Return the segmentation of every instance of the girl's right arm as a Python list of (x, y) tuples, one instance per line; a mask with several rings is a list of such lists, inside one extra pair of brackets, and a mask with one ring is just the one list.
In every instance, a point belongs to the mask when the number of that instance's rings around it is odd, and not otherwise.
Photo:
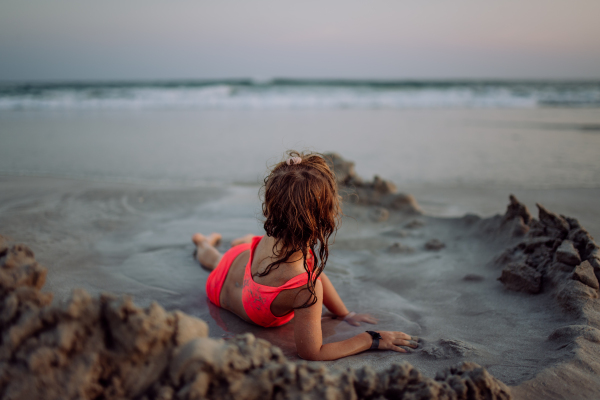
[[(317, 361), (333, 360), (362, 352), (370, 348), (373, 341), (372, 337), (365, 332), (343, 341), (325, 344), (322, 343), (321, 316), (323, 301), (323, 284), (318, 280), (315, 285), (316, 303), (308, 308), (299, 308), (295, 309), (294, 333), (298, 354), (302, 359)], [(403, 353), (408, 351), (397, 346), (416, 347), (416, 343), (412, 341), (410, 336), (402, 332), (384, 331), (378, 331), (382, 337), (378, 349), (387, 350), (392, 350)], [(306, 302), (307, 291), (302, 291), (300, 295), (296, 296), (294, 307), (298, 307)]]
[(366, 322), (372, 324), (376, 324), (377, 320), (368, 314), (360, 314), (352, 313), (351, 315), (341, 299), (335, 288), (324, 272), (320, 276), (321, 282), (323, 286), (323, 303), (327, 309), (338, 317), (342, 317), (348, 324), (355, 326), (360, 326), (360, 322)]

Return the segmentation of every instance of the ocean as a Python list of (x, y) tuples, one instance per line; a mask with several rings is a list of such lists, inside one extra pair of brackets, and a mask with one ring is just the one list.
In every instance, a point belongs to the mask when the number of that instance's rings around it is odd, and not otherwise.
[(237, 80), (153, 82), (5, 83), (0, 86), (0, 174), (60, 177), (157, 185), (202, 185), (259, 184), (269, 165), (280, 160), (286, 149), (305, 149), (322, 152), (335, 151), (355, 162), (358, 173), (368, 179), (376, 174), (393, 181), (402, 189), (408, 185), (429, 185), (451, 187), (599, 188), (600, 182), (600, 82), (354, 81), (327, 80), (309, 81), (279, 79), (268, 81)]
[(249, 110), (330, 109), (396, 109), (419, 108), (525, 108), (548, 107), (600, 107), (600, 82), (520, 81), (360, 81), (338, 80), (300, 80), (278, 79), (266, 81), (240, 80), (136, 82), (17, 83), (0, 83), (0, 110), (48, 110), (147, 109)]

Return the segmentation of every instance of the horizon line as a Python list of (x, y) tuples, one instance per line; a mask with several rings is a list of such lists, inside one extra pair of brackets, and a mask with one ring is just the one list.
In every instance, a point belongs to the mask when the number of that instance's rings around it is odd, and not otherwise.
[(361, 85), (365, 84), (380, 85), (435, 83), (463, 84), (468, 83), (494, 84), (511, 83), (600, 83), (600, 77), (594, 78), (495, 78), (491, 77), (485, 78), (358, 78), (335, 78), (321, 77), (317, 78), (299, 77), (282, 77), (268, 78), (238, 77), (220, 78), (140, 78), (92, 79), (40, 79), (18, 80), (0, 80), (0, 85), (55, 85), (110, 84), (128, 84), (132, 85), (153, 83), (166, 85), (188, 83), (203, 85), (214, 83), (224, 83), (255, 86), (278, 84), (301, 84), (342, 85)]

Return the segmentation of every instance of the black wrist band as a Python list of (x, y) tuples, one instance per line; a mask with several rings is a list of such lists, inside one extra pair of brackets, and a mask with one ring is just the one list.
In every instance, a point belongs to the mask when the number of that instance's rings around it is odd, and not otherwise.
[(366, 331), (373, 339), (372, 345), (371, 345), (370, 349), (378, 349), (379, 345), (379, 340), (382, 339), (380, 333), (372, 331)]

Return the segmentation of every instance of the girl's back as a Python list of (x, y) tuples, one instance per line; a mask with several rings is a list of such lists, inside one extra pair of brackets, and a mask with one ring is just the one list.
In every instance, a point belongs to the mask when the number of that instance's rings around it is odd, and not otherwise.
[[(251, 275), (254, 283), (264, 286), (279, 288), (295, 279), (297, 281), (301, 278), (309, 279), (304, 268), (303, 256), (300, 251), (293, 255), (287, 264), (280, 264), (277, 268), (273, 268), (267, 275), (259, 276), (277, 257), (274, 253), (273, 249), (275, 244), (275, 240), (269, 236), (264, 236), (257, 246), (253, 258), (251, 268)], [(293, 304), (302, 291), (306, 291), (306, 283), (301, 286), (291, 289), (285, 289), (280, 292), (270, 305), (271, 312), (277, 317), (286, 315), (293, 311)], [(312, 265), (312, 257), (309, 256), (309, 265)]]
[[(301, 279), (306, 274), (301, 252), (290, 262), (273, 269), (266, 275), (259, 276), (276, 257), (273, 251), (274, 240), (268, 236), (252, 238), (257, 241), (252, 252), (251, 250), (252, 242), (242, 245), (246, 247), (233, 261), (223, 285), (220, 296), (221, 307), (233, 312), (248, 322), (256, 322), (248, 314), (248, 310), (252, 314), (248, 299), (249, 295), (261, 297), (262, 292), (270, 292), (277, 295), (267, 304), (270, 311), (274, 317), (283, 317), (293, 311), (293, 305), (297, 297), (306, 286), (305, 284), (292, 289), (278, 289), (287, 284), (294, 286), (294, 281), (306, 281), (308, 277)], [(248, 264), (251, 260), (250, 268), (247, 272)], [(268, 294), (262, 298), (267, 298)]]
[(305, 273), (301, 252), (299, 252), (287, 263), (271, 270), (269, 274), (263, 276), (259, 276), (268, 266), (271, 263), (278, 259), (274, 253), (273, 248), (275, 243), (274, 239), (267, 236), (264, 236), (257, 246), (255, 251), (251, 269), (254, 281), (262, 285), (278, 287), (284, 284), (289, 280), (300, 274)]

